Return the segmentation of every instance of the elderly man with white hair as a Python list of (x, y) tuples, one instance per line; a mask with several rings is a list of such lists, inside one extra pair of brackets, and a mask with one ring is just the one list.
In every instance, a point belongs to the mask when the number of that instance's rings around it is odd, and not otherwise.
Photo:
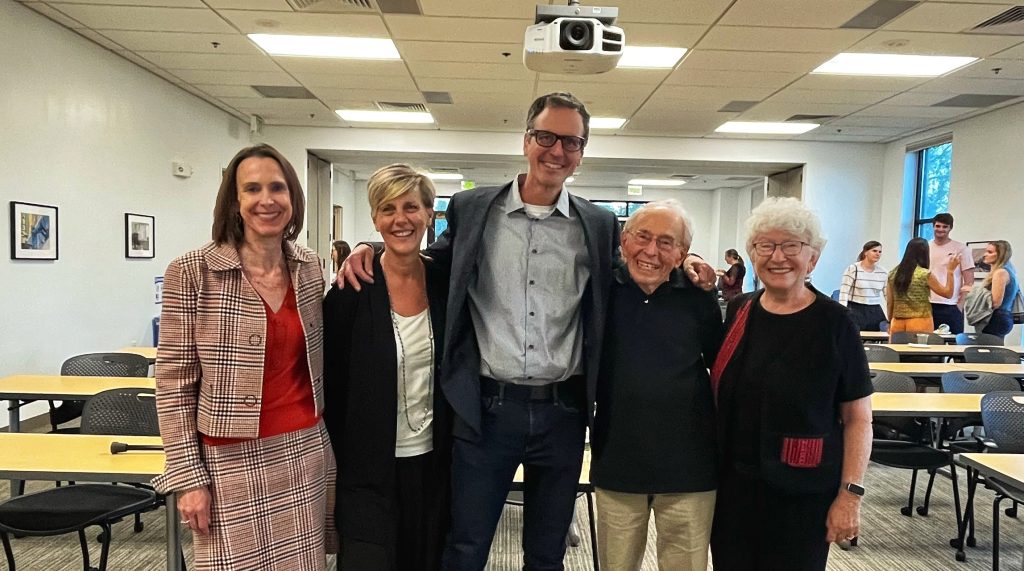
[(614, 272), (607, 319), (605, 345), (598, 384), (591, 475), (597, 494), (599, 553), (602, 569), (630, 571), (639, 569), (646, 545), (648, 521), (653, 510), (656, 520), (659, 569), (706, 571), (717, 484), (714, 406), (708, 371), (716, 356), (723, 334), (720, 310), (712, 294), (697, 287), (676, 268), (689, 251), (693, 226), (677, 200), (650, 202), (628, 218), (620, 238), (623, 263)]

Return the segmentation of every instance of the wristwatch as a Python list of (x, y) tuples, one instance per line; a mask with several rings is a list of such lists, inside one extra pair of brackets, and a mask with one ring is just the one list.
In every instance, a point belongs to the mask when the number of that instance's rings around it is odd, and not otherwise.
[(865, 489), (862, 485), (855, 483), (849, 482), (843, 484), (842, 488), (851, 493), (858, 496), (863, 497), (865, 494)]

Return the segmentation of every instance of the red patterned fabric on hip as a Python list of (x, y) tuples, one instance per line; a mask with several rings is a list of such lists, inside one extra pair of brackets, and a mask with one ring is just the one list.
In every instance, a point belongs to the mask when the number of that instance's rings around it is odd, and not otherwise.
[(797, 468), (813, 468), (817, 467), (821, 464), (823, 449), (823, 437), (811, 438), (800, 438), (784, 437), (781, 455), (781, 461), (785, 464)]

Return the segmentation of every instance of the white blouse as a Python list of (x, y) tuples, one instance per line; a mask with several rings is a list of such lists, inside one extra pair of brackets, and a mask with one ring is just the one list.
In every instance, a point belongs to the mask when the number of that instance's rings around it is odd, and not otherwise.
[(435, 345), (432, 334), (428, 308), (418, 315), (406, 317), (392, 311), (397, 355), (397, 423), (395, 457), (412, 457), (430, 452), (433, 448), (432, 422), (433, 418), (433, 378)]

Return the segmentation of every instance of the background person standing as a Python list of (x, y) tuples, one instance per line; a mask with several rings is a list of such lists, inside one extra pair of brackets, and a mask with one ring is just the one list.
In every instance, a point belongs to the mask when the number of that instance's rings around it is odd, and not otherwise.
[(933, 329), (938, 329), (943, 322), (948, 325), (952, 334), (962, 333), (964, 329), (964, 316), (962, 310), (962, 300), (966, 291), (964, 287), (968, 289), (974, 284), (974, 274), (975, 264), (969, 249), (963, 244), (953, 240), (949, 237), (954, 221), (953, 216), (948, 213), (938, 213), (933, 219), (933, 227), (934, 239), (929, 242), (930, 260), (930, 271), (940, 286), (946, 285), (947, 269), (950, 265), (950, 260), (955, 257), (959, 258), (959, 265), (954, 268), (952, 294), (948, 297), (943, 297), (933, 290), (930, 296), (930, 302), (932, 307)]

